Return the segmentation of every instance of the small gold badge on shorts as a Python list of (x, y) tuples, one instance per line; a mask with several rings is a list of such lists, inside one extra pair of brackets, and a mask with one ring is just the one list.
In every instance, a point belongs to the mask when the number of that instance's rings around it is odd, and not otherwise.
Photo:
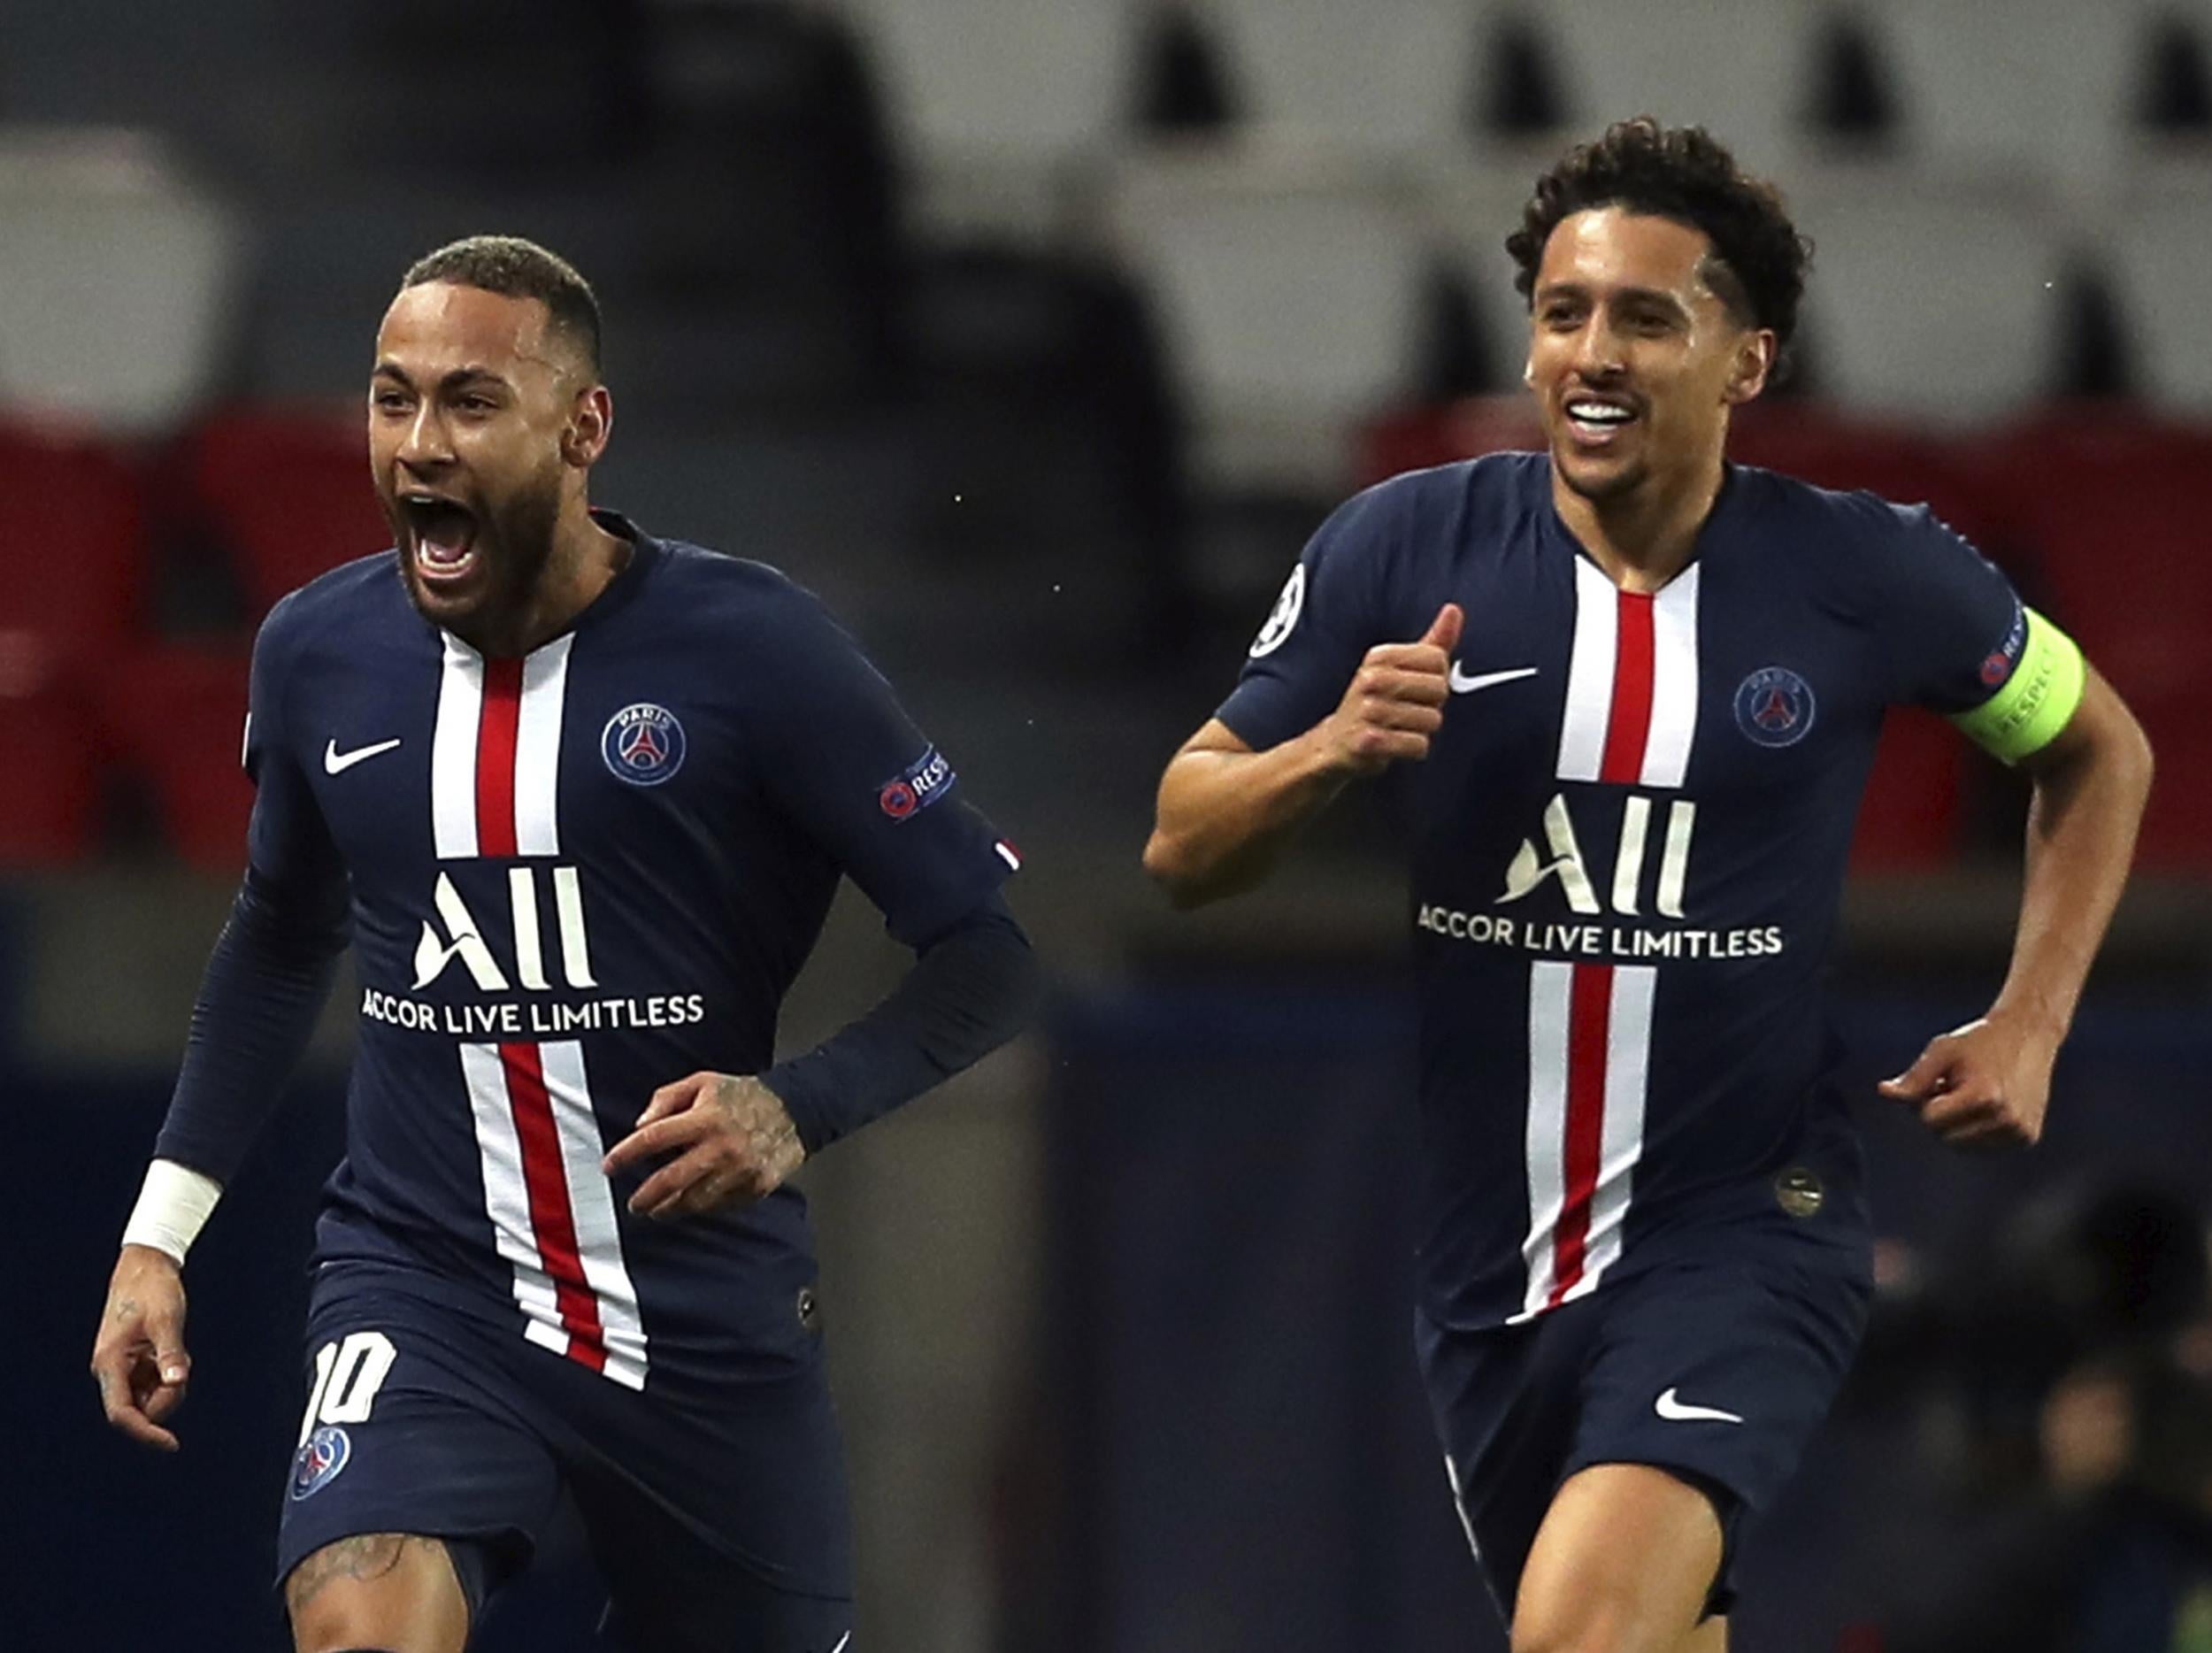
[(1824, 1190), (1817, 1175), (1806, 1166), (1795, 1165), (1785, 1169), (1777, 1178), (1775, 1186), (1778, 1203), (1785, 1212), (1795, 1218), (1806, 1219), (1816, 1216), (1824, 1202)]

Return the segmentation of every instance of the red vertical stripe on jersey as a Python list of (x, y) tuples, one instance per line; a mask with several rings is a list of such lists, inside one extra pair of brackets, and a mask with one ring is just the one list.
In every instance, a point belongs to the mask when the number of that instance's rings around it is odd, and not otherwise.
[(537, 1045), (525, 1042), (505, 1042), (498, 1047), (520, 1147), (532, 1226), (545, 1270), (554, 1282), (559, 1315), (571, 1337), (570, 1357), (595, 1371), (605, 1368), (604, 1334), (595, 1295), (586, 1284), (567, 1186), (557, 1127), (552, 1113)]
[(1564, 1151), (1564, 1202), (1555, 1232), (1554, 1284), (1547, 1306), (1556, 1306), (1583, 1276), (1592, 1203), (1600, 1175), (1609, 1034), (1609, 1012), (1613, 972), (1610, 965), (1578, 964), (1573, 968), (1570, 1008), (1568, 1096)]
[(1604, 782), (1636, 784), (1640, 776), (1653, 709), (1655, 644), (1653, 598), (1647, 595), (1621, 592), (1617, 599), (1617, 649), (1609, 722), (1599, 780)]
[(484, 686), (478, 732), (476, 780), (478, 853), (484, 857), (511, 857), (517, 854), (515, 798), (516, 755), (524, 662), (519, 659), (487, 659), (484, 663)]

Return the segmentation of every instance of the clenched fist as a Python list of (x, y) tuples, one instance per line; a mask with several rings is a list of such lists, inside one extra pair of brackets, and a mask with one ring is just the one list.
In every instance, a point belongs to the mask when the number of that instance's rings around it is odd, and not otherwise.
[(655, 1219), (692, 1215), (762, 1198), (777, 1188), (806, 1157), (794, 1123), (782, 1101), (757, 1078), (701, 1072), (658, 1089), (652, 1096), (632, 1133), (606, 1154), (603, 1169), (611, 1176), (658, 1155), (673, 1155), (641, 1185), (627, 1203), (632, 1213)]
[(1952, 1146), (1979, 1148), (2032, 1146), (2041, 1136), (2058, 1039), (2044, 1028), (2016, 1024), (2000, 1012), (1993, 1013), (1933, 1039), (1905, 1073), (1878, 1086), (1882, 1095), (1913, 1108), (1940, 1140)]
[(1449, 696), (1450, 658), (1460, 637), (1464, 615), (1457, 604), (1447, 604), (1440, 609), (1426, 632), (1417, 642), (1379, 644), (1369, 650), (1335, 711), (1320, 726), (1337, 766), (1354, 774), (1372, 775), (1394, 762), (1425, 760)]

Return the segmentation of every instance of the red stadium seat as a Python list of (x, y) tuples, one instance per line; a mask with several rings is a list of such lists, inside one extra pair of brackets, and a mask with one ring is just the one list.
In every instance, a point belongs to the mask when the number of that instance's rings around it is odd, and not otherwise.
[(386, 548), (391, 536), (371, 483), (362, 419), (318, 410), (253, 409), (229, 411), (209, 419), (190, 440), (186, 461), (190, 489), (215, 536), (230, 554), (256, 615), (265, 612), (281, 596), (341, 563)]
[(1914, 708), (1900, 706), (1886, 717), (1854, 836), (1850, 864), (1853, 873), (1920, 873), (1941, 869), (1954, 863), (1961, 846), (1966, 751), (1962, 737), (1939, 717)]
[(145, 504), (139, 475), (122, 457), (80, 434), (0, 424), (0, 764), (23, 781), (0, 789), (0, 864), (23, 865), (73, 862), (94, 849), (99, 821), (100, 778), (108, 750), (96, 715), (96, 683), (132, 639), (141, 619), (145, 564)]
[(1954, 461), (1946, 449), (1918, 433), (1886, 424), (1850, 418), (1795, 403), (1747, 408), (1732, 425), (1729, 456), (1739, 462), (1776, 471), (1830, 489), (1868, 490), (1899, 504), (1929, 504), (1941, 520), (2000, 561), (2006, 559), (2002, 520), (1985, 496), (1977, 473)]
[(166, 840), (183, 861), (211, 872), (234, 873), (242, 867), (252, 794), (241, 764), (249, 662), (243, 649), (224, 650), (163, 645), (137, 650), (121, 657), (101, 686), (104, 721), (114, 733), (123, 759), (149, 788)]
[(1542, 450), (1546, 442), (1532, 400), (1525, 394), (1471, 398), (1458, 402), (1405, 408), (1386, 414), (1369, 423), (1360, 436), (1359, 480), (1363, 487), (1399, 473), (1504, 450)]
[(34, 662), (16, 642), (16, 668), (50, 672), (112, 646), (132, 633), (138, 621), (144, 575), (145, 506), (139, 476), (120, 456), (85, 437), (19, 426), (0, 425), (0, 632), (37, 637), (44, 652)]
[(2147, 868), (2212, 873), (2212, 727), (2204, 715), (2212, 693), (2212, 543), (2202, 524), (2200, 492), (2212, 470), (2212, 430), (2099, 412), (2054, 413), (1977, 441), (1965, 456), (2003, 496), (2020, 533), (2032, 538), (2041, 565), (2047, 606), (2133, 708), (2158, 751), (2158, 777), (2143, 830), (2139, 860)]

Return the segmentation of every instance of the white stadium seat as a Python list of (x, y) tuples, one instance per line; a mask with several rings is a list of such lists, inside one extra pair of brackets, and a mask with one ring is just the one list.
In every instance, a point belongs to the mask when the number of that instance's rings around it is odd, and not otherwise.
[(2193, 10), (2200, 22), (2212, 22), (2201, 0), (2177, 8), (2168, 0), (2010, 0), (1994, 8), (1951, 0), (1874, 0), (1863, 9), (1900, 95), (1907, 155), (1943, 166), (2004, 170), (2035, 177), (2095, 182), (2123, 168), (2139, 138), (2130, 125), (2144, 69), (2148, 25), (2157, 14)]
[(1417, 189), (1409, 175), (1307, 150), (1249, 144), (1233, 150), (1127, 157), (1107, 173), (1095, 207), (1100, 227), (1116, 252), (1151, 290), (1196, 416), (1199, 469), (1211, 481), (1233, 486), (1293, 482), (1329, 487), (1347, 471), (1351, 430), (1402, 388), (1426, 249)]
[(227, 330), (239, 250), (231, 214), (179, 175), (157, 142), (123, 129), (17, 128), (0, 132), (0, 400), (25, 411), (84, 420), (117, 431), (155, 432), (180, 422), (209, 388)]
[(1785, 171), (1799, 148), (1793, 132), (1804, 100), (1817, 9), (1805, 0), (1703, 0), (1697, 5), (1655, 5), (1646, 0), (1575, 0), (1575, 4), (1542, 9), (1539, 19), (1555, 41), (1571, 136), (1592, 137), (1611, 120), (1650, 113), (1669, 126), (1705, 125), (1754, 171)]
[(2197, 418), (2212, 417), (2212, 311), (2206, 304), (2208, 263), (2212, 263), (2212, 167), (2200, 161), (2189, 173), (2163, 179), (2153, 177), (2125, 194), (2115, 207), (2098, 250), (2112, 273), (2122, 310), (2135, 342), (2134, 364), (2142, 389), (2154, 402), (2168, 410)]
[(1798, 227), (1816, 242), (1815, 266), (1805, 309), (1819, 389), (1845, 407), (1911, 419), (1953, 424), (2002, 418), (2042, 391), (2050, 365), (2069, 236), (2043, 192), (2009, 189), (1984, 180), (1947, 182), (1888, 167), (1861, 167), (1803, 174), (1789, 193)]
[(1494, 0), (1368, 0), (1354, 5), (1340, 0), (1206, 0), (1194, 9), (1221, 43), (1247, 113), (1255, 123), (1348, 147), (1399, 151), (1463, 147), (1476, 55), (1496, 7)]

